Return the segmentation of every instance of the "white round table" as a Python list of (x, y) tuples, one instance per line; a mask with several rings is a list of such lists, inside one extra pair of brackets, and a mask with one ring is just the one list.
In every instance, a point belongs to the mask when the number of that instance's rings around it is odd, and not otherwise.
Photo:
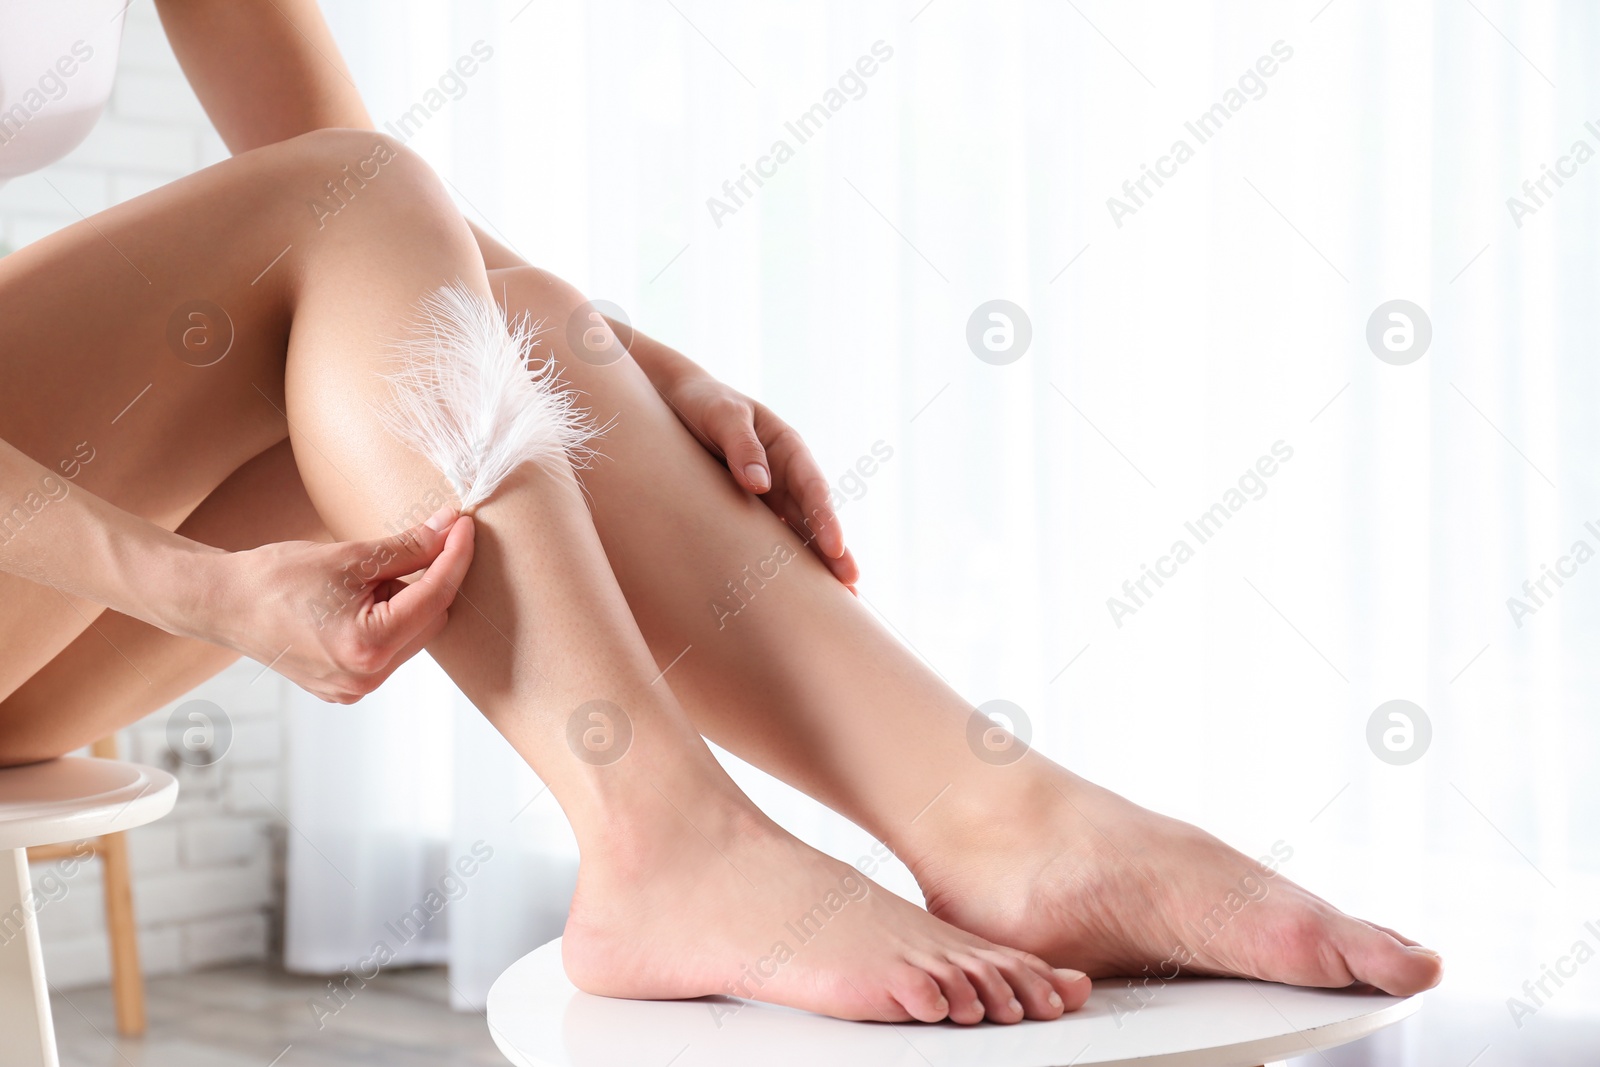
[(0, 1036), (0, 1067), (57, 1067), (57, 1058), (49, 1000), (36, 921), (37, 910), (48, 902), (35, 898), (29, 879), (26, 848), (92, 838), (142, 825), (166, 815), (175, 803), (179, 783), (170, 775), (158, 769), (114, 760), (69, 757), (0, 771)]
[(499, 1048), (516, 1067), (792, 1067), (953, 1067), (976, 1064), (1000, 1067), (1249, 1067), (1340, 1045), (1367, 1036), (1418, 1011), (1422, 1001), (1354, 990), (1318, 990), (1231, 979), (1182, 979), (1133, 991), (1125, 980), (1101, 980), (1085, 1007), (1056, 1021), (974, 1026), (847, 1022), (790, 1009), (718, 996), (692, 1001), (626, 1001), (593, 996), (578, 991), (564, 975), (559, 938), (523, 957), (504, 972), (490, 990), (487, 1005), (488, 1026)]

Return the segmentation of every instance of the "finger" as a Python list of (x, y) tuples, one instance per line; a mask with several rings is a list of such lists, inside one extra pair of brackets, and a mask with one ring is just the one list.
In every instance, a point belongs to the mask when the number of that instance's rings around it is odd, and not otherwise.
[(852, 553), (847, 548), (837, 557), (830, 557), (819, 546), (815, 531), (808, 526), (807, 521), (794, 497), (787, 492), (766, 495), (763, 500), (805, 543), (839, 581), (848, 587), (852, 587), (860, 580), (860, 568)]
[(338, 703), (354, 703), (380, 688), (400, 667), (419, 651), (443, 629), (448, 620), (448, 612), (443, 612), (426, 622), (422, 631), (379, 665), (371, 665), (359, 673), (345, 672), (336, 689), (347, 695)]
[(398, 578), (426, 568), (438, 557), (447, 542), (448, 535), (457, 519), (457, 514), (453, 508), (445, 506), (425, 521), (395, 536), (368, 543), (369, 554), (363, 560), (362, 577), (370, 581)]
[(388, 601), (409, 587), (409, 583), (401, 579), (385, 579), (371, 590), (372, 599), (376, 602)]
[(371, 611), (373, 622), (386, 642), (393, 642), (392, 647), (404, 647), (443, 614), (453, 601), (471, 563), (475, 541), (475, 525), (471, 517), (461, 517), (451, 528), (442, 548), (422, 576), (386, 601), (372, 605)]
[(360, 700), (363, 694), (353, 692), (347, 689), (334, 686), (306, 690), (319, 699), (326, 703), (345, 705), (353, 704)]
[(792, 506), (775, 504), (776, 493), (766, 498), (773, 509), (793, 527), (843, 584), (851, 587), (859, 580), (860, 570), (853, 557), (848, 557), (841, 525), (831, 504), (832, 490), (815, 459), (794, 430), (761, 404), (754, 406), (755, 429), (759, 438), (767, 444), (775, 485)]
[(825, 558), (836, 558), (843, 554), (844, 542), (830, 500), (832, 493), (828, 480), (796, 431), (758, 404), (756, 411), (757, 432), (767, 444), (773, 462), (775, 485), (794, 498), (806, 517), (807, 535), (814, 539)]
[(384, 673), (384, 678), (424, 649), (447, 626), (450, 612), (446, 611), (438, 614), (406, 645), (392, 657)]
[(380, 687), (399, 665), (399, 661), (392, 657), (388, 664), (376, 672), (352, 677), (346, 682), (345, 688), (350, 695), (339, 703), (356, 703)]
[(785, 492), (768, 495), (763, 500), (794, 532), (804, 544), (826, 562), (826, 558), (816, 547), (812, 531), (808, 529), (798, 504), (792, 496)]
[(818, 465), (807, 449), (796, 440), (786, 455), (782, 475), (783, 487), (796, 501), (804, 517), (805, 526), (820, 552), (827, 558), (834, 559), (843, 555), (845, 548), (842, 528), (831, 502), (832, 490)]
[(730, 472), (745, 491), (759, 495), (768, 491), (773, 483), (767, 452), (756, 432), (753, 410), (748, 404), (730, 401), (715, 405), (707, 420), (705, 430), (722, 452)]
[(859, 565), (851, 551), (847, 548), (839, 558), (822, 557), (824, 562), (839, 581), (854, 591), (855, 585), (859, 582), (861, 574)]

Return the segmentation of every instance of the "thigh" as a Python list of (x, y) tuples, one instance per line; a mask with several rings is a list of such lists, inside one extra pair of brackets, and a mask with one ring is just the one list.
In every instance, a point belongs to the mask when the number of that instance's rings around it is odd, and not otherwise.
[[(0, 260), (0, 374), (0, 436), (59, 476), (51, 493), (85, 490), (171, 529), (236, 466), (284, 436), (283, 420), (270, 407), (281, 400), (281, 370), (284, 329), (283, 289), (248, 283), (271, 258), (288, 219), (270, 209), (264, 160), (244, 158), (217, 166), (92, 217)], [(13, 576), (0, 574), (0, 694), (6, 694), (55, 655), (99, 614), (99, 607)], [(257, 385), (266, 393), (248, 402)]]
[[(56, 491), (84, 490), (172, 530), (234, 470), (288, 435), (284, 398), (286, 353), (305, 275), (338, 261), (350, 275), (344, 289), (359, 303), (365, 274), (382, 274), (381, 263), (361, 273), (349, 252), (329, 253), (372, 236), (383, 210), (414, 195), (403, 167), (392, 163), (384, 176), (365, 182), (359, 175), (379, 135), (351, 131), (324, 131), (244, 154), (96, 215), (0, 260), (0, 437), (60, 475)], [(100, 609), (47, 587), (0, 574), (0, 695), (8, 694), (83, 631)]]

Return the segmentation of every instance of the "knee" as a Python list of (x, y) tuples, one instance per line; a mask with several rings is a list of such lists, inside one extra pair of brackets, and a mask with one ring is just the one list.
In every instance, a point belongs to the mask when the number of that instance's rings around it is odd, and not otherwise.
[(587, 303), (585, 296), (568, 282), (549, 272), (533, 266), (523, 265), (490, 271), (491, 288), (497, 300), (505, 302), (504, 310), (511, 315), (526, 313), (536, 320), (541, 319), (558, 327)]
[(633, 341), (631, 329), (619, 321), (619, 330), (613, 331), (601, 311), (584, 294), (562, 279), (537, 267), (522, 266), (490, 271), (491, 288), (496, 299), (504, 302), (504, 309), (508, 316), (526, 315), (531, 320), (544, 322), (550, 332), (540, 339), (567, 377), (586, 391), (590, 369), (611, 368), (624, 371), (633, 366), (630, 349)]
[(437, 178), (422, 158), (391, 136), (377, 131), (348, 128), (324, 128), (311, 131), (268, 146), (260, 151), (270, 154), (275, 160), (312, 179), (321, 178), (338, 188), (343, 184), (340, 179), (348, 179), (347, 189), (360, 189), (363, 182), (374, 182), (382, 175), (404, 176), (410, 180), (429, 180), (437, 186)]
[(307, 219), (316, 231), (331, 230), (338, 219), (338, 229), (351, 233), (426, 231), (433, 237), (472, 245), (470, 232), (439, 177), (419, 155), (387, 134), (369, 130), (332, 128), (314, 130), (263, 149), (285, 182), (304, 196)]

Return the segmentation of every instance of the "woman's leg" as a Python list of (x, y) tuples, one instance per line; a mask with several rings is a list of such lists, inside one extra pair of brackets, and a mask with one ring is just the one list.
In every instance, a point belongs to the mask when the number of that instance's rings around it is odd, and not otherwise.
[[(756, 811), (723, 773), (662, 678), (611, 571), (573, 472), (524, 466), (477, 514), (475, 557), (445, 631), (428, 646), (431, 654), (550, 787), (572, 824), (584, 858), (563, 944), (569, 975), (590, 992), (627, 997), (681, 997), (733, 991), (847, 1017), (992, 1020), (1059, 1015), (1065, 996), (1082, 1001), (1084, 985), (956, 931), (790, 838)], [(375, 535), (434, 491), (439, 474), (388, 436), (372, 411), (385, 397), (375, 362), (303, 353), (291, 337), (287, 387), (291, 434), (301, 475), (317, 510), (341, 539)], [(345, 318), (343, 295), (333, 285), (304, 294), (298, 313)]]
[[(225, 162), (81, 222), (0, 260), (0, 338), (4, 338), (5, 389), (0, 389), (0, 437), (60, 475), (40, 490), (52, 498), (82, 489), (171, 530), (244, 464), (286, 439), (285, 356), (291, 329), (303, 343), (376, 359), (385, 351), (386, 335), (344, 336), (296, 313), (296, 297), (306, 275), (345, 277), (344, 292), (369, 320), (388, 322), (391, 336), (410, 312), (414, 290), (482, 268), (473, 246), (454, 240), (458, 224), (427, 168), (376, 134), (324, 130)], [(0, 696), (8, 695), (99, 620), (100, 607), (9, 575), (0, 576)], [(13, 718), (0, 710), (0, 759), (60, 748), (55, 733), (64, 716)], [(44, 535), (23, 517), (4, 531), (12, 550), (26, 552), (29, 539)]]
[[(0, 722), (42, 721), (50, 718), (65, 719), (59, 709), (73, 709), (54, 748), (71, 748), (111, 733), (182, 696), (239, 658), (230, 649), (167, 633), (140, 620), (108, 610), (0, 704)], [(256, 457), (229, 476), (177, 529), (189, 539), (233, 552), (287, 540), (329, 540), (325, 527), (306, 496), (287, 439)]]
[[(653, 653), (707, 736), (842, 812), (887, 842), (912, 866), (935, 911), (978, 932), (1029, 948), (1062, 965), (1085, 963), (1095, 973), (1139, 973), (1188, 950), (1193, 968), (1336, 986), (1357, 978), (1406, 992), (1437, 980), (1438, 962), (1383, 932), (1342, 915), (1281, 877), (1264, 877), (1253, 862), (1200, 831), (1141, 810), (1031, 753), (1012, 766), (979, 760), (966, 741), (971, 708), (916, 660), (832, 580), (767, 509), (741, 492), (680, 425), (629, 359), (601, 367), (571, 357), (561, 328), (582, 298), (549, 274), (523, 268), (493, 273), (492, 288), (513, 313), (528, 313), (558, 327), (544, 337), (601, 421), (617, 416), (598, 462), (583, 475), (607, 556)], [(1198, 946), (1183, 924), (1200, 923), (1246, 879), (1265, 894)]]
[[(973, 709), (881, 626), (761, 503), (743, 493), (682, 426), (630, 358), (602, 366), (571, 356), (563, 328), (583, 298), (541, 270), (494, 271), (494, 289), (511, 307), (555, 326), (546, 336), (568, 382), (586, 394), (597, 418), (615, 423), (599, 446), (605, 456), (582, 474), (610, 563), (655, 657), (706, 737), (817, 798), (886, 841), (912, 867), (934, 912), (978, 933), (1094, 974), (1138, 974), (1174, 958), (1196, 971), (1244, 974), (1307, 985), (1336, 986), (1362, 980), (1399, 993), (1434, 985), (1440, 970), (1437, 956), (1339, 911), (1194, 827), (1150, 813), (1070, 773), (1034, 752), (1007, 766), (980, 758), (968, 739)], [(1250, 903), (1219, 926), (1211, 917), (1215, 909), (1239, 898)], [(1217, 931), (1198, 942), (1196, 928)]]
[[(124, 390), (142, 402), (144, 422), (85, 467), (80, 484), (158, 521), (176, 524), (236, 468), (289, 433), (300, 474), (321, 517), (339, 538), (379, 532), (435, 492), (439, 475), (382, 430), (374, 410), (386, 397), (378, 372), (418, 298), (458, 278), (485, 296), (490, 290), (467, 229), (426, 167), (374, 134), (322, 133), (247, 155), (105, 214), (0, 264), (0, 331), (19, 340), (14, 364), (23, 387), (0, 398), (0, 434), (47, 463)], [(717, 766), (660, 675), (615, 583), (575, 478), (564, 469), (523, 468), (479, 513), (475, 562), (432, 654), (544, 779), (573, 823), (584, 859), (565, 945), (569, 970), (583, 988), (617, 996), (672, 997), (734, 992), (849, 1017), (970, 1021), (1053, 1017), (1088, 994), (1083, 979), (948, 926), (789, 837), (758, 813)], [(235, 346), (223, 361), (197, 368), (161, 344), (171, 307), (195, 297), (212, 300), (234, 319)], [(109, 273), (79, 283), (101, 249), (98, 237), (155, 292), (122, 291)], [(0, 625), (19, 632), (53, 602), (20, 586), (31, 601), (7, 599)], [(0, 746), (35, 744), (41, 723), (6, 709)], [(346, 187), (344, 163), (356, 168), (376, 144), (388, 157), (381, 172)], [(287, 247), (269, 296), (252, 293), (252, 272)], [(57, 611), (45, 620), (60, 652), (84, 627)], [(337, 213), (310, 207), (325, 185), (348, 189)], [(585, 744), (587, 727), (627, 739), (609, 750)]]

